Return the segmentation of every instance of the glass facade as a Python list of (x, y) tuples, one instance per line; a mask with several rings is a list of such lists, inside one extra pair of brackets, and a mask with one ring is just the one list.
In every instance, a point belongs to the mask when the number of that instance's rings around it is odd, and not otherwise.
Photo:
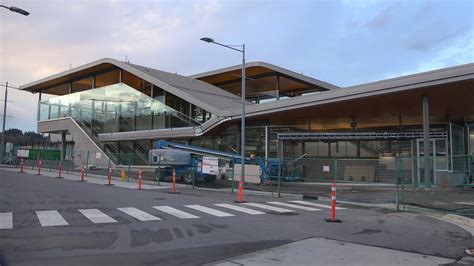
[(176, 110), (123, 83), (119, 83), (104, 87), (52, 98), (40, 102), (40, 108), (39, 120), (41, 121), (64, 117), (72, 117), (83, 127), (87, 129), (91, 135), (96, 136), (100, 133), (119, 132), (184, 127), (193, 127), (201, 124), (194, 120), (187, 115)]

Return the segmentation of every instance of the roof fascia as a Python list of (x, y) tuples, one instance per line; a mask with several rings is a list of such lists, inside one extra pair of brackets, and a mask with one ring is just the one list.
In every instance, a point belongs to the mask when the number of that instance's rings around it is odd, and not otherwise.
[[(338, 86), (301, 74), (295, 72), (275, 65), (259, 61), (255, 61), (257, 62), (252, 62), (246, 63), (246, 67), (263, 67), (283, 74), (298, 80), (305, 82), (314, 86), (318, 86), (324, 88), (328, 90), (336, 89), (340, 88)], [(233, 66), (219, 69), (197, 74), (189, 76), (197, 79), (233, 71), (241, 69), (243, 65), (237, 65)]]

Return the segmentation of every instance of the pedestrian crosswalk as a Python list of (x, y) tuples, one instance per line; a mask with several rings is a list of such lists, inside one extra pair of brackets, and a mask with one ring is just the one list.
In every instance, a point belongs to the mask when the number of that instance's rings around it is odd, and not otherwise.
[(281, 202), (267, 202), (274, 205), (278, 205), (280, 206), (293, 208), (298, 209), (309, 211), (321, 211), (321, 209), (319, 209), (303, 206)]
[(293, 212), (293, 210), (286, 209), (278, 207), (267, 205), (262, 204), (258, 203), (242, 203), (249, 206), (250, 206), (259, 208), (268, 210), (273, 211), (280, 213), (286, 213)]
[(161, 219), (155, 216), (138, 209), (133, 207), (128, 207), (126, 208), (116, 208), (119, 210), (139, 220), (140, 221), (154, 221), (161, 220)]
[(39, 220), (39, 221), (43, 227), (52, 226), (59, 226), (68, 225), (68, 222), (62, 217), (58, 211), (54, 210), (49, 210), (51, 211), (36, 211), (36, 214)]
[[(111, 211), (111, 209), (101, 210), (96, 208), (84, 209), (78, 209), (79, 216), (86, 219), (93, 224), (111, 224), (118, 223), (118, 219), (120, 214), (128, 216), (141, 222), (150, 221), (158, 221), (174, 219), (199, 219), (208, 216), (221, 218), (242, 215), (262, 215), (270, 213), (293, 213), (296, 211), (318, 212), (331, 206), (312, 202), (295, 200), (290, 202), (272, 201), (260, 203), (252, 202), (248, 202), (240, 204), (216, 203), (209, 206), (195, 204), (175, 207), (167, 206), (150, 206), (149, 208), (121, 207), (115, 209), (120, 212)], [(41, 227), (62, 226), (68, 226), (72, 220), (57, 210), (43, 210), (34, 212)], [(15, 214), (12, 212), (0, 212), (0, 229), (15, 229), (14, 222), (21, 222), (15, 220)], [(342, 207), (337, 207), (340, 209), (347, 209)], [(76, 220), (78, 216), (74, 216)]]
[(8, 212), (6, 213), (0, 213), (0, 229), (11, 229), (13, 228), (12, 217), (12, 212)]
[(210, 208), (204, 206), (198, 205), (185, 205), (186, 207), (194, 209), (211, 215), (219, 217), (224, 217), (235, 216), (232, 214), (228, 213)]
[(111, 217), (104, 213), (98, 209), (79, 209), (79, 213), (80, 212), (93, 223), (116, 223), (117, 221)]
[(166, 206), (155, 206), (152, 208), (154, 208), (181, 219), (188, 219), (199, 218), (201, 217), (182, 211), (172, 207)]

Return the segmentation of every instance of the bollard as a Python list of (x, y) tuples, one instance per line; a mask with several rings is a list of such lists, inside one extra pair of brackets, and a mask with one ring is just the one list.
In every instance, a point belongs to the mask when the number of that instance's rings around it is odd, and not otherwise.
[(326, 222), (341, 223), (342, 221), (338, 219), (336, 219), (336, 182), (334, 181), (331, 187), (331, 194), (332, 192), (331, 201), (331, 219), (325, 219)]
[(57, 178), (62, 178), (61, 173), (62, 175), (62, 161), (60, 161), (59, 168), (59, 174)]
[(174, 194), (178, 194), (180, 193), (176, 191), (176, 171), (173, 167), (172, 178), (172, 191), (167, 193)]
[(237, 201), (234, 202), (238, 203), (245, 203), (245, 201), (243, 201), (243, 180), (242, 176), (240, 176), (239, 183), (239, 195), (238, 195), (239, 197)]
[(21, 158), (20, 165), (20, 172), (18, 173), (24, 173), (24, 160), (25, 159)]
[(109, 164), (108, 179), (108, 184), (104, 184), (110, 186), (112, 186), (113, 185), (111, 181), (112, 179), (112, 167), (110, 163)]
[(85, 168), (84, 161), (82, 162), (81, 173), (81, 180), (79, 181), (84, 182), (85, 170)]
[(39, 175), (37, 176), (41, 175), (41, 169), (42, 161), (40, 158), (38, 161), (38, 171), (36, 175)]
[(141, 190), (142, 188), (142, 170), (140, 166), (138, 174), (138, 190)]

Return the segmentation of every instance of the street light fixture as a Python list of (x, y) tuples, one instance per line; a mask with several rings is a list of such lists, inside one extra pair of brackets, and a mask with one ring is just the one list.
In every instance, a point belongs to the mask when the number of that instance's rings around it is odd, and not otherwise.
[[(209, 43), (211, 43), (225, 47), (242, 53), (242, 86), (241, 90), (242, 98), (242, 106), (241, 129), (241, 174), (242, 180), (245, 180), (245, 123), (245, 113), (246, 91), (246, 77), (245, 54), (245, 44), (239, 45), (227, 45), (214, 41), (214, 39), (208, 37), (204, 37), (199, 40)], [(235, 48), (236, 47), (241, 47), (241, 49)]]
[(7, 9), (11, 11), (11, 12), (15, 12), (21, 14), (25, 16), (28, 16), (30, 13), (20, 8), (14, 6), (8, 7), (9, 6), (0, 5), (0, 7), (6, 8)]

